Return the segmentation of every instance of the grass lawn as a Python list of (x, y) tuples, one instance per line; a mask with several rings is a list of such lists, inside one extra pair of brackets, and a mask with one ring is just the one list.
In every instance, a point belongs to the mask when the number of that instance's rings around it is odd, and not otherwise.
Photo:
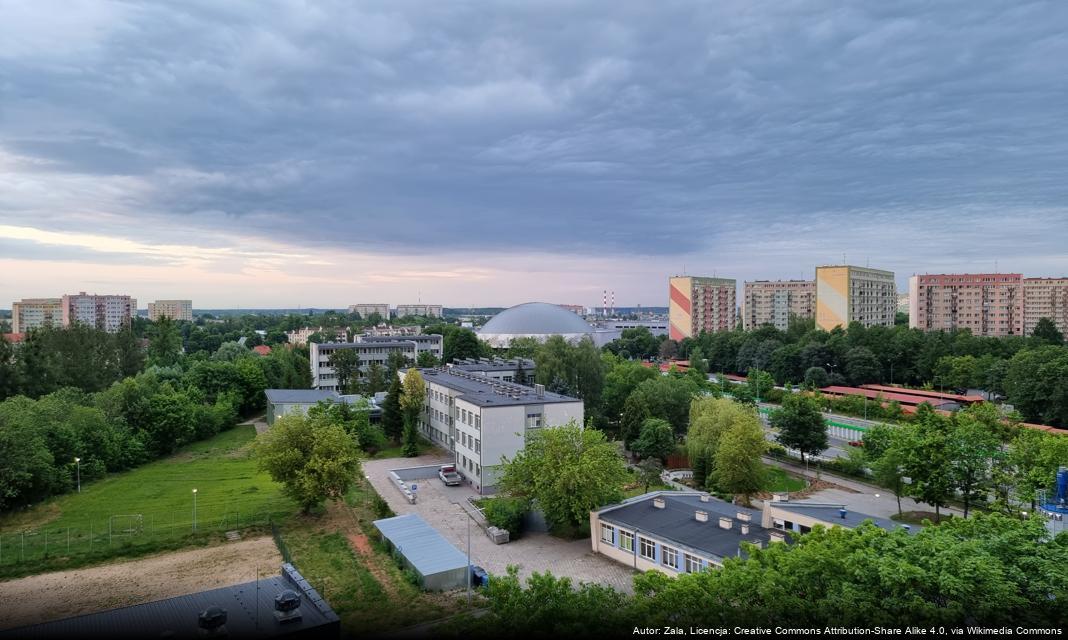
[[(370, 459), (378, 459), (399, 458), (404, 457), (402, 444), (390, 442), (391, 447), (377, 451)], [(420, 437), (418, 444), (419, 456), (431, 452), (436, 448), (431, 443)]]
[[(249, 447), (256, 434), (252, 425), (241, 425), (204, 441), (188, 445), (170, 457), (81, 486), (82, 492), (55, 497), (31, 508), (0, 517), (0, 575), (9, 576), (86, 564), (115, 556), (131, 556), (198, 544), (207, 544), (222, 538), (223, 531), (257, 525), (265, 526), (272, 513), (276, 518), (293, 512), (295, 505), (281, 494), (279, 486), (257, 469)], [(193, 532), (193, 488), (198, 490), (196, 498), (197, 533)]]
[(807, 485), (806, 481), (799, 477), (789, 474), (781, 468), (765, 465), (767, 473), (767, 484), (766, 491), (773, 493), (794, 492), (804, 489)]
[[(900, 514), (894, 514), (890, 516), (892, 520), (909, 524), (923, 525), (926, 520), (936, 524), (940, 521), (936, 520), (936, 515), (934, 511), (905, 511)], [(941, 521), (944, 521), (953, 518), (953, 513), (941, 512)]]

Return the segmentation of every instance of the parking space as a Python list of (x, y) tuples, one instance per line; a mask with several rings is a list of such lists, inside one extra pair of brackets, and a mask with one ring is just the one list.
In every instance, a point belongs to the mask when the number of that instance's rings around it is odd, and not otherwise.
[(438, 479), (417, 481), (417, 504), (411, 505), (389, 479), (388, 472), (395, 468), (452, 463), (451, 456), (440, 454), (415, 457), (367, 461), (363, 463), (364, 472), (376, 490), (397, 514), (417, 513), (462, 551), (467, 550), (469, 529), (472, 563), (483, 567), (492, 574), (503, 574), (509, 565), (516, 565), (522, 578), (528, 577), (534, 572), (551, 571), (554, 575), (570, 577), (574, 580), (606, 585), (628, 593), (632, 591), (633, 569), (592, 553), (589, 539), (565, 541), (543, 533), (527, 533), (520, 539), (496, 546), (458, 504), (476, 494), (469, 486), (447, 487)]

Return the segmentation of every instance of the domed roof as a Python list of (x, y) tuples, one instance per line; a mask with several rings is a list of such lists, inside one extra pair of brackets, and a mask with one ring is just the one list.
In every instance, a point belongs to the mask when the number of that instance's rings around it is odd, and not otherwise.
[(517, 334), (526, 335), (530, 334), (563, 335), (590, 333), (594, 330), (585, 320), (573, 312), (554, 304), (539, 302), (531, 302), (518, 305), (502, 311), (487, 322), (478, 333), (485, 334)]

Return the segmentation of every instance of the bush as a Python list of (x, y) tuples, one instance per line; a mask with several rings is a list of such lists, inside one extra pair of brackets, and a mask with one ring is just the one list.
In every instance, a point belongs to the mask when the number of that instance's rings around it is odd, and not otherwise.
[(376, 494), (372, 501), (372, 508), (377, 518), (381, 519), (386, 518), (393, 517), (396, 515), (392, 510), (388, 503), (380, 496)]
[(406, 568), (402, 572), (405, 580), (414, 586), (421, 588), (422, 587), (421, 582), (419, 576), (415, 571), (410, 568)]
[(527, 508), (523, 500), (517, 498), (501, 497), (485, 499), (482, 503), (487, 522), (492, 526), (509, 531), (510, 539), (517, 539), (522, 535), (523, 521)]

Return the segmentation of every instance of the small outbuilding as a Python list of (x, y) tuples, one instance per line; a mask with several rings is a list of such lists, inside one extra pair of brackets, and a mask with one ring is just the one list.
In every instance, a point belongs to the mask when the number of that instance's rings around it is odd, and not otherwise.
[(379, 520), (373, 523), (396, 555), (401, 558), (404, 565), (416, 573), (423, 588), (429, 590), (446, 590), (467, 587), (469, 564), (467, 556), (459, 551), (435, 529), (416, 514), (407, 514)]

